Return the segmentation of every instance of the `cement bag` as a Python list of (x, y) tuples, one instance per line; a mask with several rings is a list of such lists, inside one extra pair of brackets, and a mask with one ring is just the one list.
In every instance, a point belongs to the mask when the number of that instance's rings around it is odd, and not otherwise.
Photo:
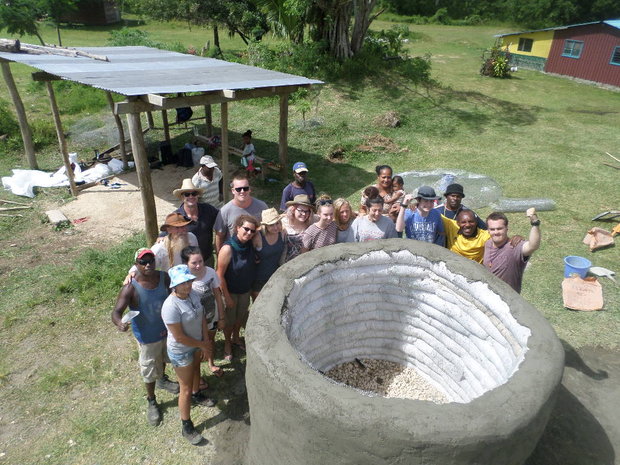
[(582, 311), (592, 311), (601, 310), (604, 304), (603, 299), (602, 287), (596, 278), (589, 278), (583, 279), (578, 276), (572, 276), (563, 280), (562, 285), (563, 305), (567, 308)]
[(588, 231), (586, 235), (583, 240), (583, 243), (589, 246), (590, 250), (593, 251), (614, 244), (614, 240), (611, 233), (603, 229), (598, 227), (594, 227)]

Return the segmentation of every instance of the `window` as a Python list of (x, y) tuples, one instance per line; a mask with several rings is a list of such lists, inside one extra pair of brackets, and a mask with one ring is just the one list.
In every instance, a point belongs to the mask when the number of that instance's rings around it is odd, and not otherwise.
[(616, 46), (613, 51), (612, 54), (610, 62), (610, 64), (616, 65), (620, 66), (620, 46)]
[(574, 58), (579, 58), (581, 54), (583, 47), (584, 43), (583, 41), (569, 40), (565, 40), (564, 46), (564, 50), (562, 56)]
[(518, 51), (529, 52), (531, 52), (533, 43), (533, 39), (524, 38), (520, 38), (519, 41), (518, 47)]

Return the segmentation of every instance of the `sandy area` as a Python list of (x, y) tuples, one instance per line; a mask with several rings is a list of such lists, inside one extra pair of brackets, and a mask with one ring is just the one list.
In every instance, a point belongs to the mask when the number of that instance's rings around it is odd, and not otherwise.
[[(87, 220), (75, 224), (75, 229), (90, 239), (98, 241), (102, 239), (117, 239), (127, 237), (137, 232), (144, 231), (144, 215), (141, 196), (136, 171), (126, 173), (122, 173), (109, 180), (110, 183), (120, 183), (121, 187), (117, 189), (99, 185), (83, 190), (75, 200), (59, 208), (71, 222), (84, 218)], [(157, 215), (159, 224), (163, 223), (165, 216), (179, 206), (180, 200), (173, 196), (172, 191), (181, 186), (183, 178), (191, 178), (195, 172), (197, 168), (186, 168), (168, 164), (163, 170), (157, 169), (151, 171), (152, 183), (155, 196)]]

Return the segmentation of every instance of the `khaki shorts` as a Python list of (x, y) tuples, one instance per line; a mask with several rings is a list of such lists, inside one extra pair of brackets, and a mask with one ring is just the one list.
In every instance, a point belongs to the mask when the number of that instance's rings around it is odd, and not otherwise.
[(139, 349), (139, 360), (140, 372), (144, 382), (147, 383), (151, 383), (163, 377), (164, 371), (164, 365), (168, 360), (166, 343), (167, 343), (166, 337), (163, 340), (148, 344), (142, 344), (138, 343)]
[(244, 325), (246, 323), (248, 316), (248, 310), (250, 303), (250, 292), (242, 294), (235, 294), (231, 293), (230, 295), (234, 302), (234, 306), (231, 308), (227, 307), (225, 317), (226, 326), (230, 327), (236, 324), (240, 324)]

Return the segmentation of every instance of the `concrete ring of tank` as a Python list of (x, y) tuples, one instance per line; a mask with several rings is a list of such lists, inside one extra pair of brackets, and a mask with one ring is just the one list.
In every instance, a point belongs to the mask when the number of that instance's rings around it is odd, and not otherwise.
[[(429, 464), (522, 464), (531, 453), (546, 425), (563, 372), (564, 351), (554, 331), (542, 315), (509, 287), (478, 264), (458, 256), (442, 248), (417, 241), (396, 239), (356, 244), (339, 244), (305, 254), (280, 268), (264, 288), (252, 308), (247, 331), (248, 347), (246, 381), (250, 406), (251, 430), (247, 456), (248, 464)], [(472, 298), (456, 291), (488, 317), (514, 347), (514, 360), (505, 360), (507, 376), (493, 384), (487, 381), (485, 390), (460, 398), (451, 395), (452, 402), (440, 405), (424, 401), (372, 396), (330, 380), (318, 371), (357, 357), (389, 359), (405, 364), (412, 361), (410, 354), (399, 359), (392, 354), (394, 343), (386, 336), (384, 345), (362, 344), (365, 351), (387, 346), (392, 348), (378, 355), (366, 352), (354, 353), (339, 345), (341, 339), (351, 336), (351, 328), (334, 324), (324, 326), (324, 331), (336, 332), (326, 339), (319, 333), (310, 336), (321, 338), (338, 356), (318, 358), (304, 346), (303, 334), (295, 334), (295, 315), (289, 314), (310, 276), (321, 281), (314, 299), (306, 295), (303, 307), (321, 309), (321, 301), (328, 292), (330, 282), (342, 280), (330, 276), (337, 270), (353, 269), (354, 281), (364, 282), (364, 271), (356, 267), (360, 259), (386, 254), (398, 266), (414, 264), (434, 268), (427, 273), (449, 288), (468, 290), (480, 297)], [(369, 302), (375, 293), (370, 285), (361, 285), (357, 292), (368, 295)], [(384, 279), (404, 279), (393, 266)], [(311, 317), (316, 311), (301, 309), (300, 316)], [(424, 278), (423, 274), (412, 272), (413, 281)], [(500, 310), (503, 306), (509, 307), (508, 316)], [(395, 294), (396, 286), (385, 287)], [(518, 345), (525, 343), (520, 355)], [(405, 340), (403, 349), (411, 349)], [(494, 329), (487, 332), (492, 339)]]

